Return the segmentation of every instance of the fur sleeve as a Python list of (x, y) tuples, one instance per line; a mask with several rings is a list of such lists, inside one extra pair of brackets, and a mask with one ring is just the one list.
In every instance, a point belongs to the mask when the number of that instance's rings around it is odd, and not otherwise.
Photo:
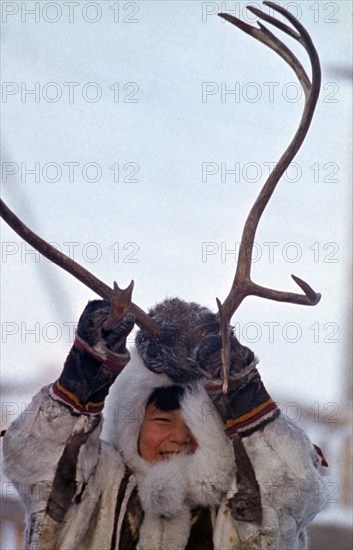
[[(98, 459), (100, 427), (100, 416), (91, 416), (74, 414), (66, 407), (49, 396), (49, 386), (45, 386), (34, 398), (26, 409), (11, 425), (4, 436), (4, 473), (13, 482), (23, 501), (29, 516), (47, 511), (54, 517), (65, 512), (65, 507), (74, 496), (79, 493), (95, 467)], [(69, 494), (60, 494), (59, 484), (70, 488)]]

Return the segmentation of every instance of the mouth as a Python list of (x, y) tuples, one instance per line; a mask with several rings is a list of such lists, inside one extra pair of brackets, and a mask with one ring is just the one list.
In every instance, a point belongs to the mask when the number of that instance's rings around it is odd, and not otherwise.
[(162, 459), (168, 459), (172, 458), (172, 457), (183, 453), (181, 452), (160, 452), (159, 455), (161, 458)]

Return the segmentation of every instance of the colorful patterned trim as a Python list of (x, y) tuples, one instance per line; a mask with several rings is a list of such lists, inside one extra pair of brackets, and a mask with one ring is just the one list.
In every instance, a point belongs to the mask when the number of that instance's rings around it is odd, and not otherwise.
[(76, 335), (74, 343), (75, 348), (81, 351), (85, 351), (88, 353), (95, 359), (113, 371), (119, 373), (121, 372), (125, 365), (123, 365), (100, 354), (91, 347), (85, 342), (77, 335)]
[(104, 406), (104, 401), (96, 403), (90, 402), (84, 405), (82, 405), (74, 394), (65, 388), (57, 381), (51, 386), (50, 391), (51, 396), (67, 405), (68, 405), (76, 411), (82, 414), (99, 414), (102, 410)]
[(269, 399), (249, 412), (235, 419), (231, 419), (226, 422), (225, 429), (225, 434), (229, 437), (235, 434), (242, 436), (247, 436), (259, 429), (271, 421), (273, 421), (280, 413), (277, 404), (270, 399)]
[[(214, 394), (218, 394), (223, 391), (223, 381), (220, 383), (215, 383), (209, 382), (204, 386), (206, 391), (209, 395)], [(228, 392), (239, 384), (239, 379), (235, 379), (229, 378), (228, 383)]]
[[(233, 373), (231, 377), (229, 377), (228, 382), (228, 392), (233, 389), (239, 386), (239, 382), (244, 381), (244, 379), (249, 378), (256, 372), (256, 367), (258, 363), (258, 359), (256, 359), (240, 372), (238, 373)], [(223, 393), (223, 381), (221, 382), (214, 380), (210, 381), (204, 386), (208, 394), (214, 394)]]

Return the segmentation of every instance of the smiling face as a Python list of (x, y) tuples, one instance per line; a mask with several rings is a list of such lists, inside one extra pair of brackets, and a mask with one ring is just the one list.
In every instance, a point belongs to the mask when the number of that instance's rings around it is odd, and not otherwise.
[(155, 463), (169, 458), (175, 454), (190, 454), (194, 453), (198, 445), (193, 435), (183, 419), (179, 409), (167, 411), (163, 411), (158, 408), (154, 402), (147, 405), (139, 436), (138, 449), (140, 456), (150, 463)]

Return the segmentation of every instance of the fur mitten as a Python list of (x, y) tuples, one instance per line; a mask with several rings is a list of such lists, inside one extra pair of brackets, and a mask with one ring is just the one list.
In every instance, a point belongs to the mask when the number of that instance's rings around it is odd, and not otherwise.
[(109, 323), (109, 328), (105, 329), (111, 308), (111, 303), (107, 300), (95, 300), (88, 303), (79, 320), (74, 344), (67, 358), (61, 375), (51, 388), (51, 396), (67, 405), (76, 412), (90, 414), (100, 413), (104, 405), (104, 401), (114, 380), (128, 362), (131, 357), (126, 347), (126, 339), (134, 325), (134, 319), (132, 313), (128, 313), (116, 325)]

